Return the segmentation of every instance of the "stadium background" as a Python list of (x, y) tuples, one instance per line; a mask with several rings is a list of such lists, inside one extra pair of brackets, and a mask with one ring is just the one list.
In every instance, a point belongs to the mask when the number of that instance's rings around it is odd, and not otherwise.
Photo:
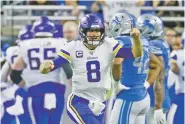
[[(111, 0), (96, 0), (92, 1), (76, 0), (34, 0), (1, 0), (1, 55), (6, 55), (6, 49), (14, 44), (17, 37), (18, 31), (22, 28), (27, 24), (31, 24), (41, 16), (45, 15), (46, 16), (55, 23), (59, 23), (63, 25), (67, 22), (74, 21), (78, 26), (78, 22), (82, 16), (88, 13), (95, 13), (105, 21), (105, 25), (108, 26), (108, 21), (112, 15), (119, 11), (127, 11), (137, 17), (141, 14), (145, 13), (150, 12), (156, 13), (164, 22), (164, 36), (165, 40), (169, 43), (171, 51), (175, 50), (180, 48), (181, 36), (184, 30), (184, 0), (155, 0), (151, 1), (147, 0), (130, 0), (132, 1), (124, 0), (115, 1)], [(174, 90), (174, 85), (169, 84), (170, 88), (171, 97), (173, 100)], [(67, 124), (71, 123), (67, 115), (64, 115), (64, 122)], [(70, 91), (70, 87), (66, 94), (67, 96)], [(106, 31), (107, 35), (110, 33)]]

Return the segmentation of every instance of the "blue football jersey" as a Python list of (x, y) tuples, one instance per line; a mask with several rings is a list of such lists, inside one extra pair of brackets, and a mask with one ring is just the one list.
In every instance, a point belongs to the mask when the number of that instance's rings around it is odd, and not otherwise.
[[(153, 53), (157, 56), (162, 56), (164, 61), (165, 69), (165, 73), (164, 86), (165, 90), (164, 97), (163, 108), (168, 109), (170, 108), (171, 103), (170, 99), (167, 85), (168, 76), (169, 66), (170, 68), (169, 64), (170, 54), (170, 49), (168, 43), (162, 39), (158, 39), (156, 40), (150, 40), (149, 45), (150, 43), (150, 49), (152, 53)], [(150, 87), (148, 90), (149, 94), (151, 98), (151, 107), (154, 107), (155, 101), (154, 102), (155, 98), (153, 88), (154, 87)]]
[[(126, 86), (131, 88), (128, 90), (124, 90), (119, 93), (117, 97), (122, 99), (134, 101), (138, 101), (143, 99), (147, 95), (147, 91), (144, 86), (144, 83), (146, 79), (149, 69), (149, 61), (150, 57), (149, 44), (147, 39), (141, 38), (142, 43), (143, 47), (143, 55), (140, 57), (133, 59), (125, 59), (122, 64), (122, 70), (121, 83)], [(129, 36), (120, 36), (115, 38), (121, 43), (119, 44), (123, 44), (123, 47), (127, 48), (132, 47), (132, 38)]]

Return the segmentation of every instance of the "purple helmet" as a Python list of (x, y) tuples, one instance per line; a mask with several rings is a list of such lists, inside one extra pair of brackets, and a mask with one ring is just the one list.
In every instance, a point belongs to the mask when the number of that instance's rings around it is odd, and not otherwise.
[(29, 25), (25, 25), (27, 26), (25, 27), (19, 31), (18, 38), (19, 39), (15, 42), (18, 43), (21, 41), (22, 41), (34, 38), (34, 33), (30, 30), (32, 29), (32, 25), (31, 24), (27, 24)]
[(47, 17), (43, 16), (40, 18), (40, 19), (34, 22), (33, 27), (32, 29), (35, 34), (35, 36), (53, 36), (54, 27), (54, 23), (51, 22)]
[(54, 39), (55, 38), (59, 38), (63, 37), (63, 26), (60, 24), (55, 24), (55, 28), (53, 34)]
[[(79, 29), (80, 35), (84, 43), (88, 44), (89, 45), (97, 46), (103, 43), (103, 42), (105, 35), (105, 27), (103, 22), (97, 15), (93, 14), (88, 14), (86, 15), (82, 18), (80, 22)], [(102, 33), (100, 34), (100, 38), (98, 41), (96, 36), (96, 39), (95, 38), (95, 37), (89, 37), (87, 36), (87, 32), (91, 32), (89, 31), (94, 31)], [(94, 39), (96, 40), (92, 40)]]

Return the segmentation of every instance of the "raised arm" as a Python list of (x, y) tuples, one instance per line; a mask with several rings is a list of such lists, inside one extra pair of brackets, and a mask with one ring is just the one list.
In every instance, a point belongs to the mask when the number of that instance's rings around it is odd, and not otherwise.
[(133, 41), (132, 51), (134, 58), (141, 57), (142, 55), (142, 45), (140, 37), (140, 33), (139, 29), (135, 28), (133, 28), (132, 24), (131, 26), (131, 30), (130, 34), (133, 38), (134, 42)]
[[(118, 46), (114, 51), (118, 50), (117, 51), (116, 58), (125, 58), (123, 59), (132, 58), (136, 58), (142, 56), (142, 45), (140, 37), (140, 33), (138, 29), (136, 28), (132, 28), (131, 32), (130, 33), (130, 34), (133, 39), (133, 43), (131, 46), (131, 38), (126, 36), (125, 37), (121, 37), (115, 38), (119, 40), (120, 38), (122, 41), (124, 46), (119, 46), (118, 44)], [(125, 42), (127, 44), (129, 41), (130, 43), (129, 42), (130, 46), (125, 46)]]

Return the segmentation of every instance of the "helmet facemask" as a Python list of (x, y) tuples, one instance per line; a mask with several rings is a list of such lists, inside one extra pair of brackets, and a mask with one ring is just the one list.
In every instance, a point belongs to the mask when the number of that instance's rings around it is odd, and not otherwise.
[(82, 40), (85, 42), (83, 43), (89, 46), (96, 46), (94, 47), (101, 45), (103, 43), (105, 35), (104, 32), (105, 34), (105, 29), (103, 28), (104, 29), (97, 27), (93, 27), (91, 28), (87, 28), (83, 29), (81, 28), (80, 32)]

